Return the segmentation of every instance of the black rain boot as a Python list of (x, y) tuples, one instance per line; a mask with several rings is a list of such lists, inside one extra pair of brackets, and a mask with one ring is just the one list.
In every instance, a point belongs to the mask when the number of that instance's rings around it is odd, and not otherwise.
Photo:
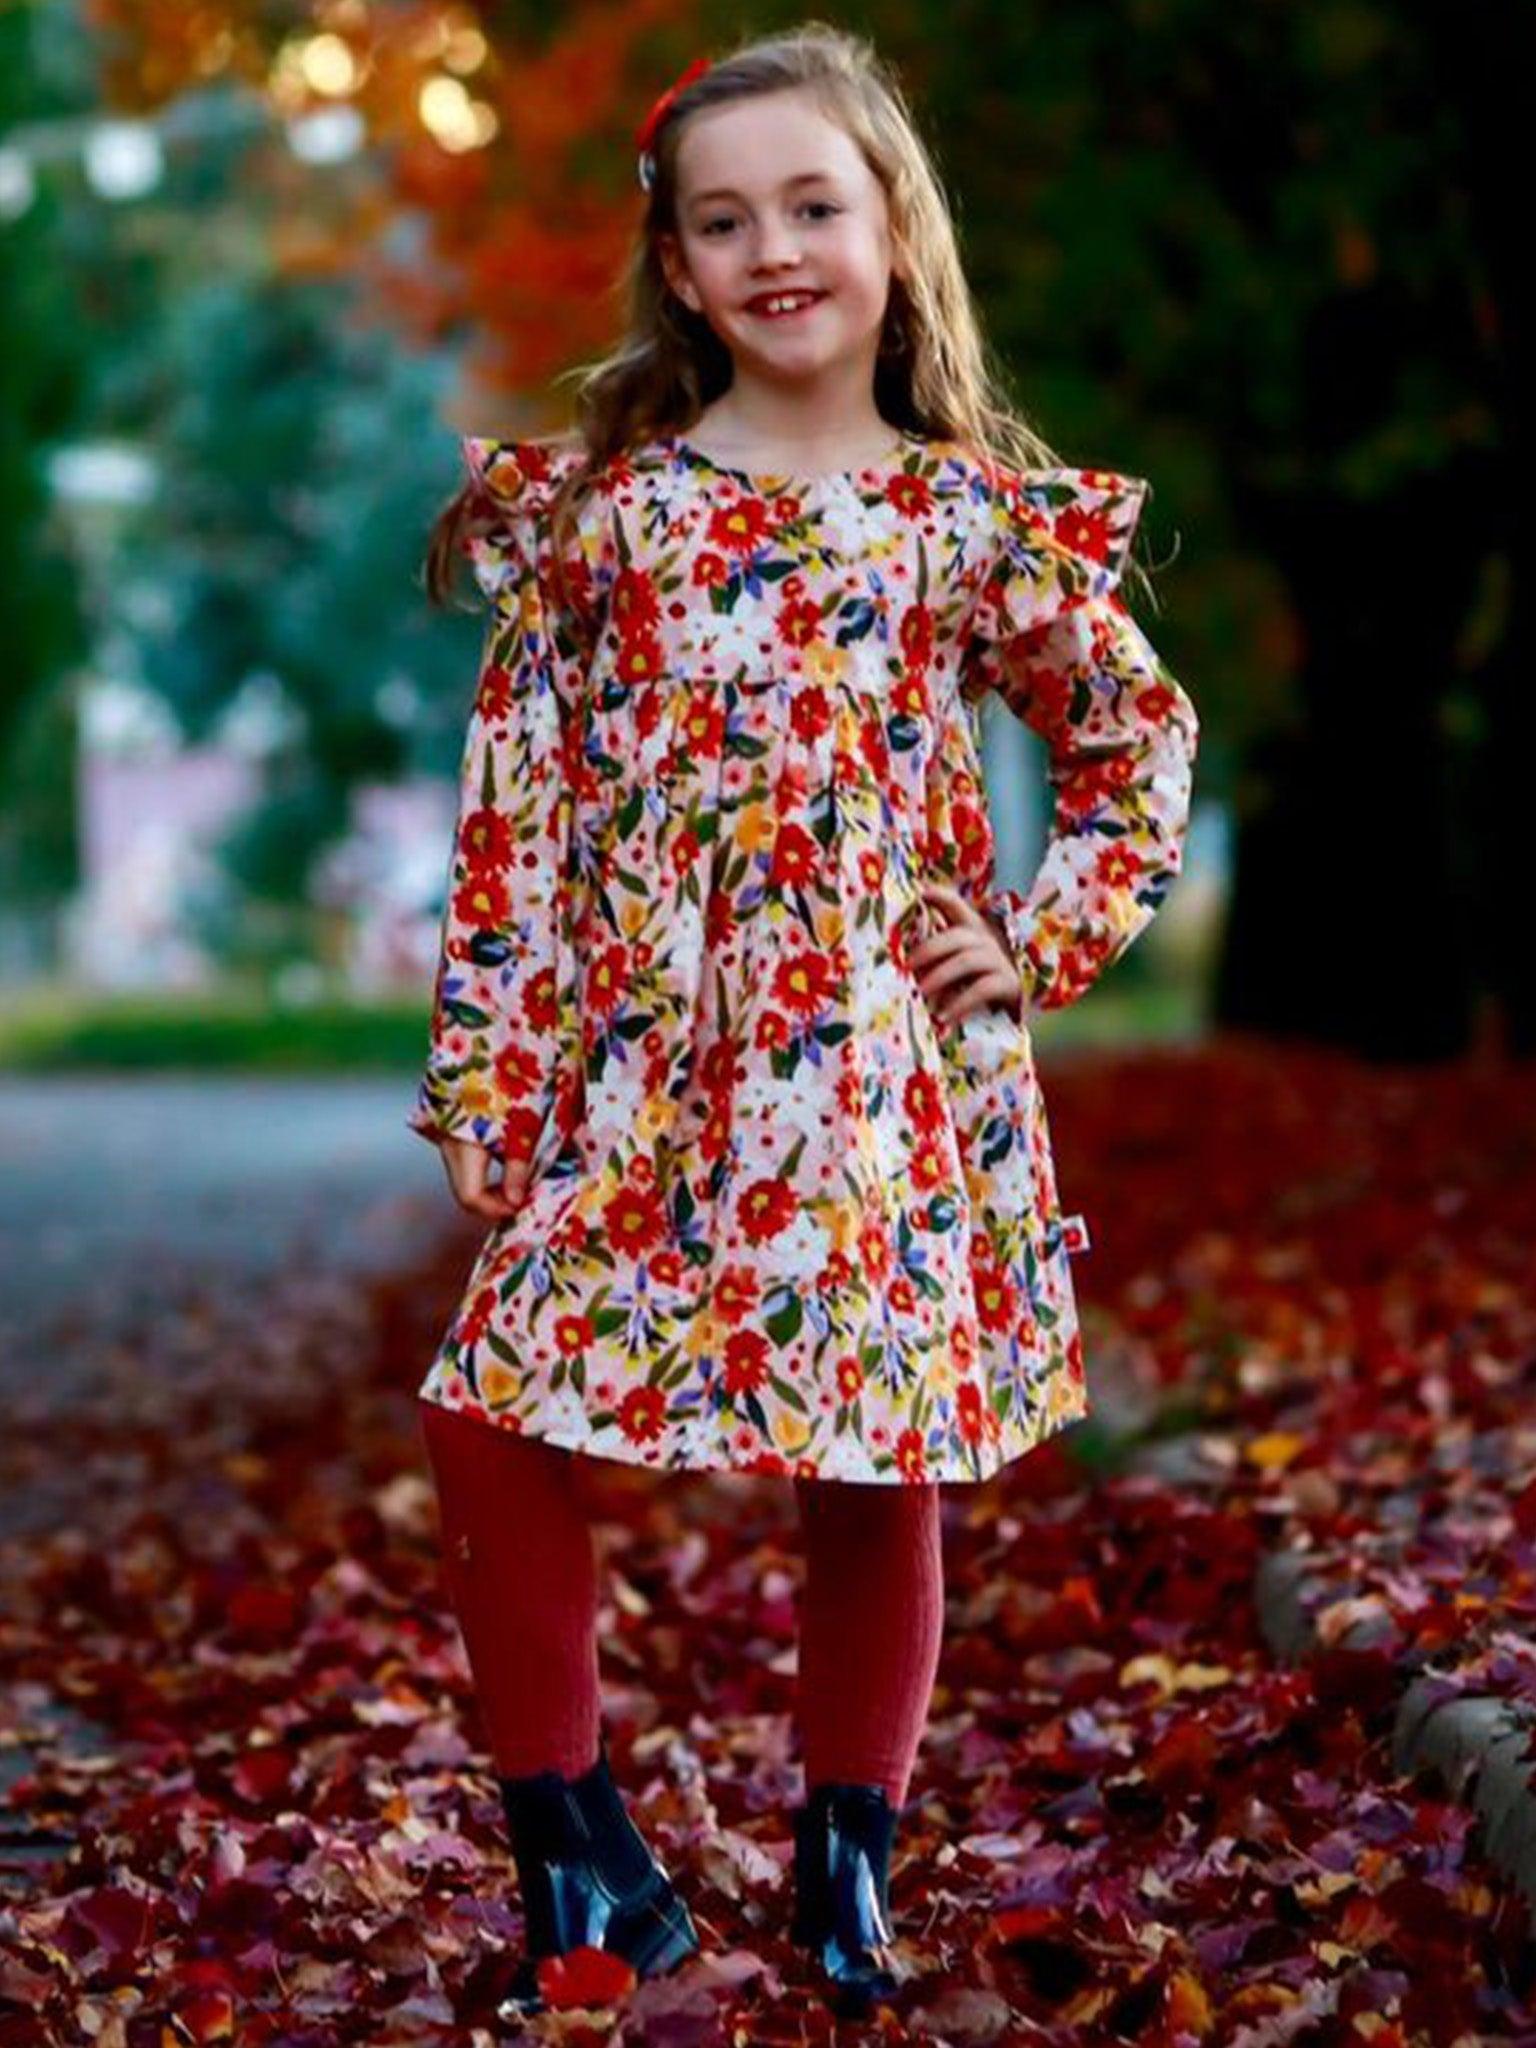
[(896, 1815), (883, 1786), (834, 1783), (810, 1787), (805, 1804), (794, 1811), (794, 1912), (789, 1938), (811, 1950), (830, 1981), (836, 2012), (845, 2017), (866, 2017), (873, 2005), (892, 1996), (899, 1983), (883, 1952), (894, 1938), (889, 1916), (888, 1872)]
[(507, 2021), (544, 2009), (536, 1970), (539, 1959), (588, 1945), (624, 1956), (640, 1978), (662, 1974), (699, 1949), (700, 1941), (687, 1908), (631, 1818), (610, 1773), (605, 1736), (600, 1736), (600, 1756), (586, 1772), (572, 1780), (551, 1769), (523, 1777), (498, 1779), (521, 1891), (527, 1946), (497, 2016)]

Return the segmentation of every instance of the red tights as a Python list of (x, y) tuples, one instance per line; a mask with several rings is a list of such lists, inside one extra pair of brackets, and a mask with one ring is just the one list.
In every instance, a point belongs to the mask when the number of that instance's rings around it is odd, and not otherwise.
[[(591, 1526), (575, 1453), (424, 1401), (419, 1408), (440, 1504), (446, 1576), (497, 1770), (508, 1777), (550, 1768), (579, 1776), (598, 1756), (600, 1707), (596, 1627), (598, 1592)], [(904, 1802), (931, 1695), (943, 1631), (943, 1585), (938, 1486), (799, 1480), (795, 1481), (806, 1555), (799, 1642), (798, 1710), (807, 1787), (831, 1781), (883, 1784), (898, 1810)]]

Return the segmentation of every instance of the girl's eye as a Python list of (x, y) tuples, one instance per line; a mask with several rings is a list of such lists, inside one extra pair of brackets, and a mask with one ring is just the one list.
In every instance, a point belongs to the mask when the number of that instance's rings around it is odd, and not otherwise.
[[(821, 200), (805, 201), (800, 210), (819, 209), (823, 217), (838, 214), (842, 209), (832, 202)], [(717, 227), (729, 227), (732, 223), (732, 216), (715, 216), (704, 222), (701, 226), (700, 233), (711, 236)]]

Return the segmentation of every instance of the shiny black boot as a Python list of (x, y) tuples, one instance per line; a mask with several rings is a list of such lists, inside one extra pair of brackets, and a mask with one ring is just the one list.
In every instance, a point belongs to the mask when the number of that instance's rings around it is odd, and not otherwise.
[(789, 1938), (810, 1950), (829, 1980), (835, 2010), (844, 2017), (862, 2017), (897, 1990), (898, 1980), (888, 1964), (887, 1948), (894, 1938), (889, 1916), (888, 1871), (896, 1814), (882, 1786), (837, 1783), (812, 1786), (805, 1804), (794, 1811), (794, 1911)]
[(600, 1737), (600, 1758), (581, 1776), (569, 1780), (554, 1770), (498, 1780), (523, 1902), (527, 1948), (496, 2016), (506, 2021), (526, 2017), (545, 2006), (536, 1975), (539, 1959), (588, 1945), (622, 1955), (641, 1978), (665, 1973), (699, 1948), (699, 1939), (687, 1908), (630, 1816), (610, 1773), (605, 1735)]

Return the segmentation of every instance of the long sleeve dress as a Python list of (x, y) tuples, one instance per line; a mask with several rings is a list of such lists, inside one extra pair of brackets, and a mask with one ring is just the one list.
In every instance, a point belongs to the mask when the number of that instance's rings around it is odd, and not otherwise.
[[(492, 519), (468, 546), (491, 616), (468, 735), (426, 1070), (408, 1123), (425, 1138), (463, 1137), (531, 1168), (526, 1201), (486, 1237), (420, 1395), (576, 1451), (640, 1464), (887, 1483), (982, 1480), (1088, 1410), (1070, 1257), (1088, 1244), (1082, 1217), (1062, 1215), (1027, 1013), (1077, 1000), (1146, 927), (1179, 872), (1192, 791), (1197, 715), (1117, 592), (1147, 488), (1143, 479), (1082, 469), (1013, 470), (953, 442), (905, 434), (881, 464), (812, 478), (745, 473), (668, 434), (609, 462), (582, 501), (556, 586), (551, 500), (577, 446), (472, 438), (463, 453)], [(997, 888), (978, 746), (977, 706), (994, 689), (1047, 743), (1054, 803), (1046, 851), (1027, 893)], [(959, 888), (1006, 933), (1027, 989), (1024, 1020), (995, 1005), (941, 1027), (909, 959), (919, 935), (943, 925), (918, 900), (927, 879)]]

